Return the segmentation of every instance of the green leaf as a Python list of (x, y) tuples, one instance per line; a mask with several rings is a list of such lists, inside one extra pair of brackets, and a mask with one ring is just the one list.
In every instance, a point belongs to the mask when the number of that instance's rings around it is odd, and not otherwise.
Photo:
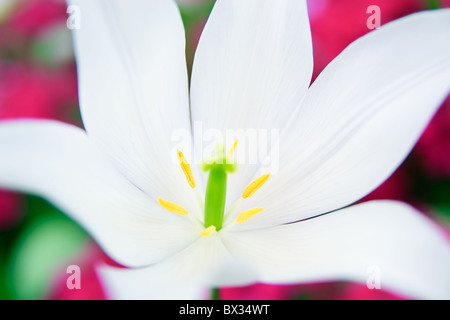
[(425, 0), (427, 1), (427, 5), (429, 9), (438, 9), (442, 7), (443, 7), (443, 6), (440, 0)]

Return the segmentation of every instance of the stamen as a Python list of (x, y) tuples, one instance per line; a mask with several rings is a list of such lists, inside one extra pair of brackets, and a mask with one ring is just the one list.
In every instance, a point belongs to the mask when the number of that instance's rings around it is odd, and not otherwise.
[(239, 214), (236, 220), (236, 223), (240, 224), (245, 222), (255, 215), (264, 210), (263, 208), (254, 208), (242, 212)]
[(182, 170), (185, 175), (188, 182), (188, 183), (192, 189), (194, 189), (196, 185), (195, 184), (195, 179), (193, 175), (191, 167), (189, 164), (181, 151), (177, 149), (177, 154), (180, 165)]
[(266, 174), (265, 174), (256, 179), (247, 186), (244, 190), (241, 197), (245, 199), (251, 197), (257, 190), (263, 186), (265, 182), (269, 179), (270, 175), (270, 173)]
[(173, 213), (183, 216), (187, 216), (188, 214), (187, 210), (180, 206), (176, 204), (165, 200), (161, 198), (158, 198), (158, 201), (161, 206), (165, 209)]
[(213, 225), (210, 226), (202, 231), (201, 234), (202, 237), (209, 237), (212, 233), (216, 231), (216, 227)]
[(239, 139), (237, 139), (234, 144), (229, 150), (227, 154), (228, 157), (232, 157), (237, 146)]

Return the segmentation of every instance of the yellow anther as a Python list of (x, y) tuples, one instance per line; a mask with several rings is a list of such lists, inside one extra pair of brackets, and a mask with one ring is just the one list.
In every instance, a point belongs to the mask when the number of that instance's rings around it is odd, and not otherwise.
[(240, 224), (245, 222), (255, 215), (264, 210), (262, 209), (264, 208), (254, 208), (242, 212), (239, 214), (236, 220), (237, 223)]
[(216, 227), (213, 225), (210, 226), (202, 231), (201, 234), (202, 237), (209, 237), (212, 233), (216, 231)]
[(189, 185), (190, 185), (190, 187), (194, 189), (196, 185), (195, 184), (195, 179), (193, 175), (191, 167), (189, 164), (181, 151), (177, 149), (177, 154), (180, 165), (182, 170), (185, 175)]
[(237, 146), (239, 139), (237, 139), (234, 144), (229, 150), (227, 154), (228, 157), (232, 157)]
[(188, 214), (187, 210), (180, 206), (176, 204), (165, 200), (161, 198), (158, 198), (158, 201), (161, 206), (165, 209), (173, 213), (183, 216), (187, 216)]
[(265, 174), (256, 179), (247, 186), (244, 190), (241, 197), (245, 199), (251, 197), (257, 190), (263, 186), (265, 182), (269, 179), (270, 175), (270, 173), (266, 174)]

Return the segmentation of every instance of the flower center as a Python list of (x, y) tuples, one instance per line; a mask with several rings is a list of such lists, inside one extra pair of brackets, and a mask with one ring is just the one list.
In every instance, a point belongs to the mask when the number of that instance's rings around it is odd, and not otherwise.
[[(237, 146), (238, 141), (236, 141), (231, 149), (225, 154), (224, 144), (218, 143), (216, 147), (216, 155), (204, 161), (201, 166), (204, 172), (209, 172), (205, 195), (204, 210), (204, 223), (205, 229), (201, 232), (201, 236), (208, 237), (213, 233), (222, 229), (224, 219), (228, 173), (236, 172), (237, 164), (233, 156), (235, 150)], [(264, 174), (250, 183), (244, 190), (241, 197), (235, 205), (233, 205), (229, 212), (233, 210), (238, 204), (241, 199), (246, 199), (252, 196), (257, 190), (263, 186), (270, 176), (270, 174)], [(177, 154), (180, 166), (184, 174), (189, 185), (192, 189), (196, 189), (195, 179), (189, 164), (181, 151), (177, 149)], [(187, 210), (176, 204), (160, 198), (157, 200), (163, 208), (173, 213), (184, 216), (189, 216)], [(254, 208), (241, 212), (234, 221), (239, 224), (245, 222), (263, 210), (263, 208)]]

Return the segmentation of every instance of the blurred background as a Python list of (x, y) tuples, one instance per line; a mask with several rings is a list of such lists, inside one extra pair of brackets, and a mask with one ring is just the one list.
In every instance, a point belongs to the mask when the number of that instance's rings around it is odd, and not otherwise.
[[(100, 262), (113, 263), (80, 227), (43, 199), (30, 195), (0, 190), (0, 299), (107, 299), (109, 295), (103, 290), (93, 267)], [(62, 0), (0, 0), (0, 122), (11, 118), (49, 118), (71, 123), (82, 127), (78, 106), (76, 69), (72, 49), (70, 32), (66, 26), (66, 3)], [(447, 99), (431, 122), (409, 157), (391, 178), (363, 200), (376, 199), (395, 199), (411, 203), (442, 226), (444, 230), (450, 231), (450, 99)], [(370, 14), (365, 12), (370, 5), (377, 5), (381, 10), (381, 24), (415, 12), (450, 6), (450, 0), (308, 0), (313, 40), (315, 64), (314, 79), (323, 68), (351, 42), (370, 31), (366, 23)], [(302, 285), (282, 286), (258, 284), (242, 288), (221, 288), (218, 292), (221, 299), (409, 299), (395, 293), (381, 290), (370, 290), (364, 285), (345, 282), (333, 282)], [(197, 42), (214, 2), (210, 0), (178, 0), (186, 30), (187, 42), (187, 60), (190, 71)], [(67, 266), (75, 264), (81, 267), (81, 289), (67, 289)]]

